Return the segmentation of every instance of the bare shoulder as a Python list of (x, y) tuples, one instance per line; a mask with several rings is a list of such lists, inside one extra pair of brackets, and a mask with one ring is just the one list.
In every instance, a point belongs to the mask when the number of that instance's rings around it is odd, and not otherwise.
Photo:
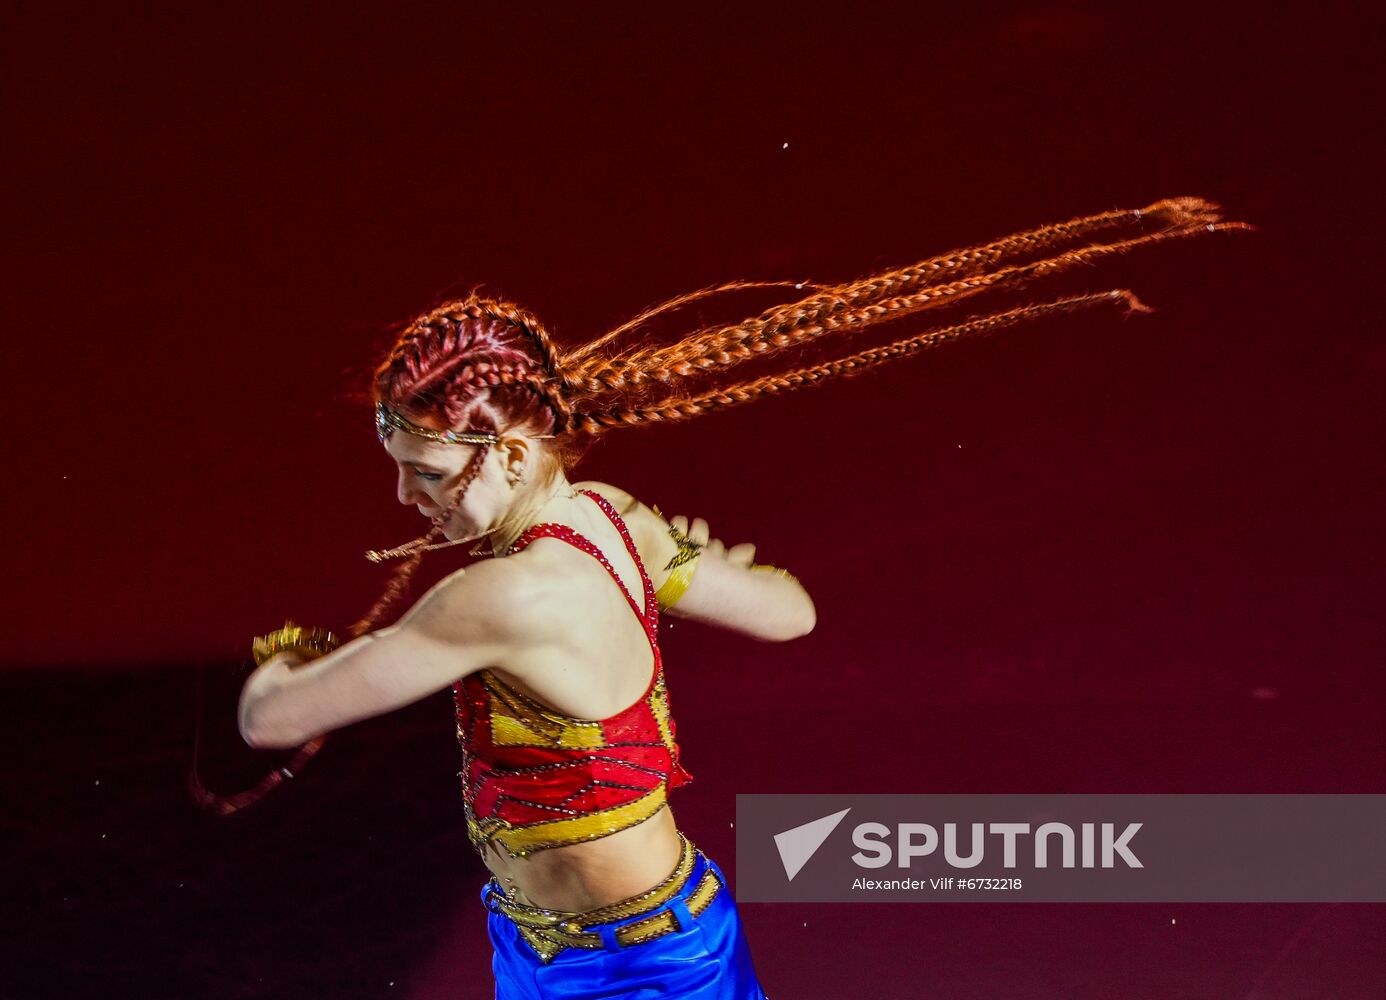
[(424, 630), (449, 643), (527, 640), (542, 638), (546, 623), (553, 623), (553, 602), (547, 599), (554, 583), (540, 564), (544, 559), (487, 559), (451, 574), (434, 585), (399, 622), (400, 627)]
[(590, 490), (599, 494), (609, 501), (628, 526), (638, 549), (657, 586), (663, 580), (659, 570), (677, 551), (677, 547), (668, 532), (668, 523), (659, 513), (622, 488), (606, 483), (594, 481), (585, 481), (574, 485), (576, 489)]
[[(728, 629), (756, 638), (777, 641), (794, 638), (810, 632), (817, 620), (813, 602), (801, 584), (790, 576), (753, 571), (749, 565), (755, 550), (746, 543), (729, 550), (714, 539), (703, 546), (690, 580), (667, 614)], [(597, 492), (609, 500), (627, 522), (651, 580), (657, 589), (667, 583), (674, 569), (680, 549), (666, 518), (625, 491), (605, 483), (587, 482), (578, 486)], [(708, 537), (706, 524), (695, 518), (694, 525), (701, 525), (701, 539)]]
[(624, 489), (607, 483), (595, 481), (585, 481), (574, 484), (574, 489), (592, 491), (601, 495), (609, 501), (617, 511), (624, 517), (629, 513), (633, 513), (643, 506), (634, 496)]

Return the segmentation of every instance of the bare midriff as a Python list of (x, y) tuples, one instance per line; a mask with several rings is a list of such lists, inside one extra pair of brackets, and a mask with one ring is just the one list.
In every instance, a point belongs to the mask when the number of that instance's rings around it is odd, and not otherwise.
[(499, 844), (489, 843), (483, 859), (506, 893), (520, 903), (567, 912), (580, 912), (614, 903), (645, 892), (667, 878), (680, 862), (681, 842), (670, 808), (666, 805), (641, 823), (596, 840), (543, 850), (523, 858), (512, 858)]

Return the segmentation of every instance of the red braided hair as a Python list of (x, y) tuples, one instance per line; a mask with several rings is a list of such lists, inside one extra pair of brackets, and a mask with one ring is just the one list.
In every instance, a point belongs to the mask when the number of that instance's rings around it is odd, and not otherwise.
[[(1141, 246), (1249, 225), (1222, 222), (1218, 206), (1202, 199), (1181, 196), (1134, 210), (1115, 210), (1053, 224), (944, 254), (895, 270), (835, 286), (812, 286), (809, 297), (771, 308), (742, 322), (698, 330), (669, 345), (613, 351), (613, 341), (656, 316), (712, 295), (749, 288), (784, 287), (789, 282), (732, 282), (673, 298), (587, 343), (562, 352), (537, 316), (512, 303), (473, 296), (438, 306), (406, 327), (374, 374), (373, 398), (399, 410), (433, 416), (453, 429), (502, 431), (521, 428), (553, 439), (552, 453), (565, 471), (580, 452), (577, 440), (621, 427), (676, 421), (867, 369), (962, 337), (983, 334), (1045, 316), (1117, 302), (1143, 311), (1130, 291), (1114, 290), (970, 317), (837, 360), (692, 393), (678, 389), (679, 382), (813, 341), (829, 333), (849, 333), (996, 290), (1018, 288), (1047, 276)], [(403, 592), (425, 545), (441, 532), (437, 526), (416, 547), (371, 611), (352, 630), (369, 631)], [(483, 447), (443, 519), (452, 512), (479, 471)], [(1118, 234), (1107, 243), (1092, 240), (1105, 232)]]
[[(1199, 198), (1166, 199), (1141, 209), (1108, 211), (1032, 230), (836, 286), (794, 284), (814, 290), (807, 298), (770, 308), (742, 322), (700, 329), (669, 345), (613, 350), (614, 341), (652, 318), (712, 295), (749, 288), (786, 287), (789, 282), (733, 282), (676, 297), (583, 345), (562, 352), (537, 317), (515, 304), (476, 296), (445, 303), (407, 325), (373, 375), (373, 400), (414, 416), (428, 415), (457, 430), (503, 433), (517, 429), (548, 440), (543, 450), (553, 470), (568, 468), (580, 452), (580, 440), (619, 427), (678, 421), (871, 368), (961, 338), (985, 334), (1043, 317), (1108, 304), (1123, 304), (1131, 311), (1147, 311), (1130, 291), (1115, 289), (973, 316), (827, 362), (694, 392), (679, 390), (680, 382), (838, 333), (849, 333), (995, 291), (1016, 289), (1053, 274), (1141, 246), (1218, 231), (1253, 228), (1245, 223), (1223, 222), (1217, 206)], [(424, 553), (480, 472), (490, 446), (481, 445), (469, 463), (450, 505), (428, 534), (400, 550), (406, 557), (373, 607), (349, 632), (354, 637), (374, 629), (404, 593)], [(201, 789), (203, 802), (226, 814), (258, 799), (283, 779), (277, 774), (242, 795), (221, 799)], [(323, 736), (301, 748), (290, 767), (295, 772), (322, 746)], [(1092, 240), (1105, 232), (1117, 234), (1109, 243)]]

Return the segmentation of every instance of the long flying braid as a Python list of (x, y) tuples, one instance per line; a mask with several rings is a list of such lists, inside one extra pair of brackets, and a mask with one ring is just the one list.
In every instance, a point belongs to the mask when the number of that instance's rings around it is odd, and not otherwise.
[[(1119, 289), (1012, 308), (907, 336), (839, 359), (689, 395), (678, 395), (669, 384), (805, 343), (829, 333), (854, 331), (993, 290), (1017, 288), (1039, 278), (1141, 246), (1216, 231), (1253, 229), (1245, 223), (1222, 221), (1217, 206), (1201, 198), (1166, 199), (1141, 209), (1109, 211), (1035, 229), (852, 282), (827, 287), (794, 283), (818, 291), (805, 299), (771, 308), (740, 323), (701, 329), (673, 344), (604, 355), (600, 349), (660, 314), (724, 292), (750, 288), (788, 287), (789, 282), (730, 282), (670, 299), (586, 344), (562, 353), (537, 317), (513, 303), (471, 297), (439, 307), (409, 326), (376, 372), (378, 381), (388, 376), (402, 397), (443, 403), (444, 412), (461, 411), (476, 393), (505, 386), (527, 388), (553, 417), (555, 438), (600, 434), (612, 428), (679, 421), (841, 376), (850, 377), (884, 363), (967, 337), (978, 336), (1045, 317), (1103, 305), (1125, 304), (1129, 311), (1148, 311), (1131, 292)], [(409, 580), (436, 538), (481, 470), (490, 446), (482, 445), (471, 459), (450, 505), (427, 535), (397, 548), (370, 554), (374, 561), (405, 557), (371, 610), (348, 631), (353, 638), (371, 631), (406, 591)], [(197, 777), (195, 753), (191, 782), (194, 799), (225, 816), (257, 801), (302, 769), (327, 739), (320, 736), (297, 750), (288, 764), (247, 791), (226, 797), (210, 793)], [(532, 346), (531, 360), (492, 361), (474, 357), (473, 342), (500, 329), (517, 329)], [(1150, 223), (1162, 228), (1106, 243), (1090, 243), (1027, 262), (994, 267), (1005, 261), (1057, 249), (1110, 230)], [(670, 389), (663, 399), (647, 399), (652, 387)]]
[(683, 399), (641, 407), (618, 408), (575, 414), (575, 426), (584, 432), (596, 434), (617, 426), (633, 426), (655, 422), (677, 422), (767, 396), (818, 383), (830, 377), (856, 375), (885, 362), (904, 357), (966, 337), (986, 334), (1035, 319), (1097, 306), (1123, 303), (1130, 312), (1150, 312), (1129, 290), (1119, 289), (1067, 298), (1048, 303), (1025, 306), (911, 336), (840, 359), (780, 374), (766, 376)]
[[(1217, 207), (1201, 199), (1181, 198), (1159, 202), (1142, 209), (1108, 212), (1018, 234), (979, 247), (960, 250), (856, 282), (833, 287), (801, 301), (769, 309), (753, 319), (696, 333), (671, 346), (646, 348), (586, 366), (580, 383), (587, 394), (624, 393), (652, 381), (664, 382), (740, 361), (756, 354), (767, 354), (845, 326), (832, 320), (834, 316), (865, 305), (899, 297), (910, 288), (924, 288), (910, 308), (928, 308), (959, 299), (985, 288), (1012, 285), (1110, 253), (1120, 253), (1137, 245), (1219, 229), (1248, 228), (1239, 223), (1218, 223)], [(959, 278), (974, 274), (987, 264), (1060, 244), (1100, 231), (1144, 220), (1162, 223), (1165, 229), (1112, 244), (1093, 244), (1044, 260), (1002, 268), (982, 278)]]
[(771, 308), (755, 319), (727, 328), (707, 332), (706, 336), (715, 337), (728, 329), (743, 331), (753, 336), (760, 330), (777, 327), (787, 315), (814, 316), (847, 304), (860, 303), (898, 294), (910, 286), (931, 284), (947, 276), (971, 273), (1002, 260), (1060, 245), (1113, 228), (1144, 222), (1156, 223), (1168, 228), (1219, 221), (1218, 206), (1203, 199), (1184, 197), (1164, 200), (1140, 209), (1111, 211), (1083, 217), (1011, 235), (981, 246), (952, 251), (909, 266), (836, 287), (800, 302)]
[(686, 305), (731, 291), (766, 288), (793, 288), (797, 290), (805, 288), (821, 289), (823, 286), (808, 282), (774, 281), (733, 281), (691, 292), (682, 294), (645, 310), (625, 323), (589, 342), (570, 350), (566, 355), (568, 361), (575, 364), (583, 362), (597, 350), (627, 332), (639, 328), (657, 315), (676, 310)]
[[(853, 331), (949, 303), (990, 290), (1021, 287), (1032, 280), (1140, 246), (1225, 229), (1246, 228), (1239, 222), (1182, 227), (1108, 244), (1093, 244), (1044, 259), (959, 279), (945, 284), (928, 286), (912, 294), (853, 308), (841, 308), (810, 323), (793, 322), (775, 333), (752, 340), (731, 339), (708, 350), (700, 345), (683, 357), (680, 344), (665, 351), (666, 357), (645, 357), (629, 361), (629, 367), (602, 380), (627, 391), (656, 382), (663, 384), (741, 363), (757, 355), (769, 355), (830, 333)], [(589, 388), (599, 380), (589, 381)]]

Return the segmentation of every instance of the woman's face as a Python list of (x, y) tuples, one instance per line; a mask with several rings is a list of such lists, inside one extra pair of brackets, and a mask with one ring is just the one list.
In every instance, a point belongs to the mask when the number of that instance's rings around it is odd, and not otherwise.
[[(398, 470), (397, 497), (402, 504), (415, 506), (421, 514), (436, 523), (449, 506), (479, 446), (441, 443), (397, 430), (383, 442), (386, 451), (395, 462)], [(498, 523), (512, 498), (505, 462), (505, 448), (491, 445), (480, 472), (467, 491), (459, 507), (442, 527), (444, 535), (450, 540), (480, 537)], [(439, 420), (411, 417), (412, 422), (433, 429), (444, 429)]]

